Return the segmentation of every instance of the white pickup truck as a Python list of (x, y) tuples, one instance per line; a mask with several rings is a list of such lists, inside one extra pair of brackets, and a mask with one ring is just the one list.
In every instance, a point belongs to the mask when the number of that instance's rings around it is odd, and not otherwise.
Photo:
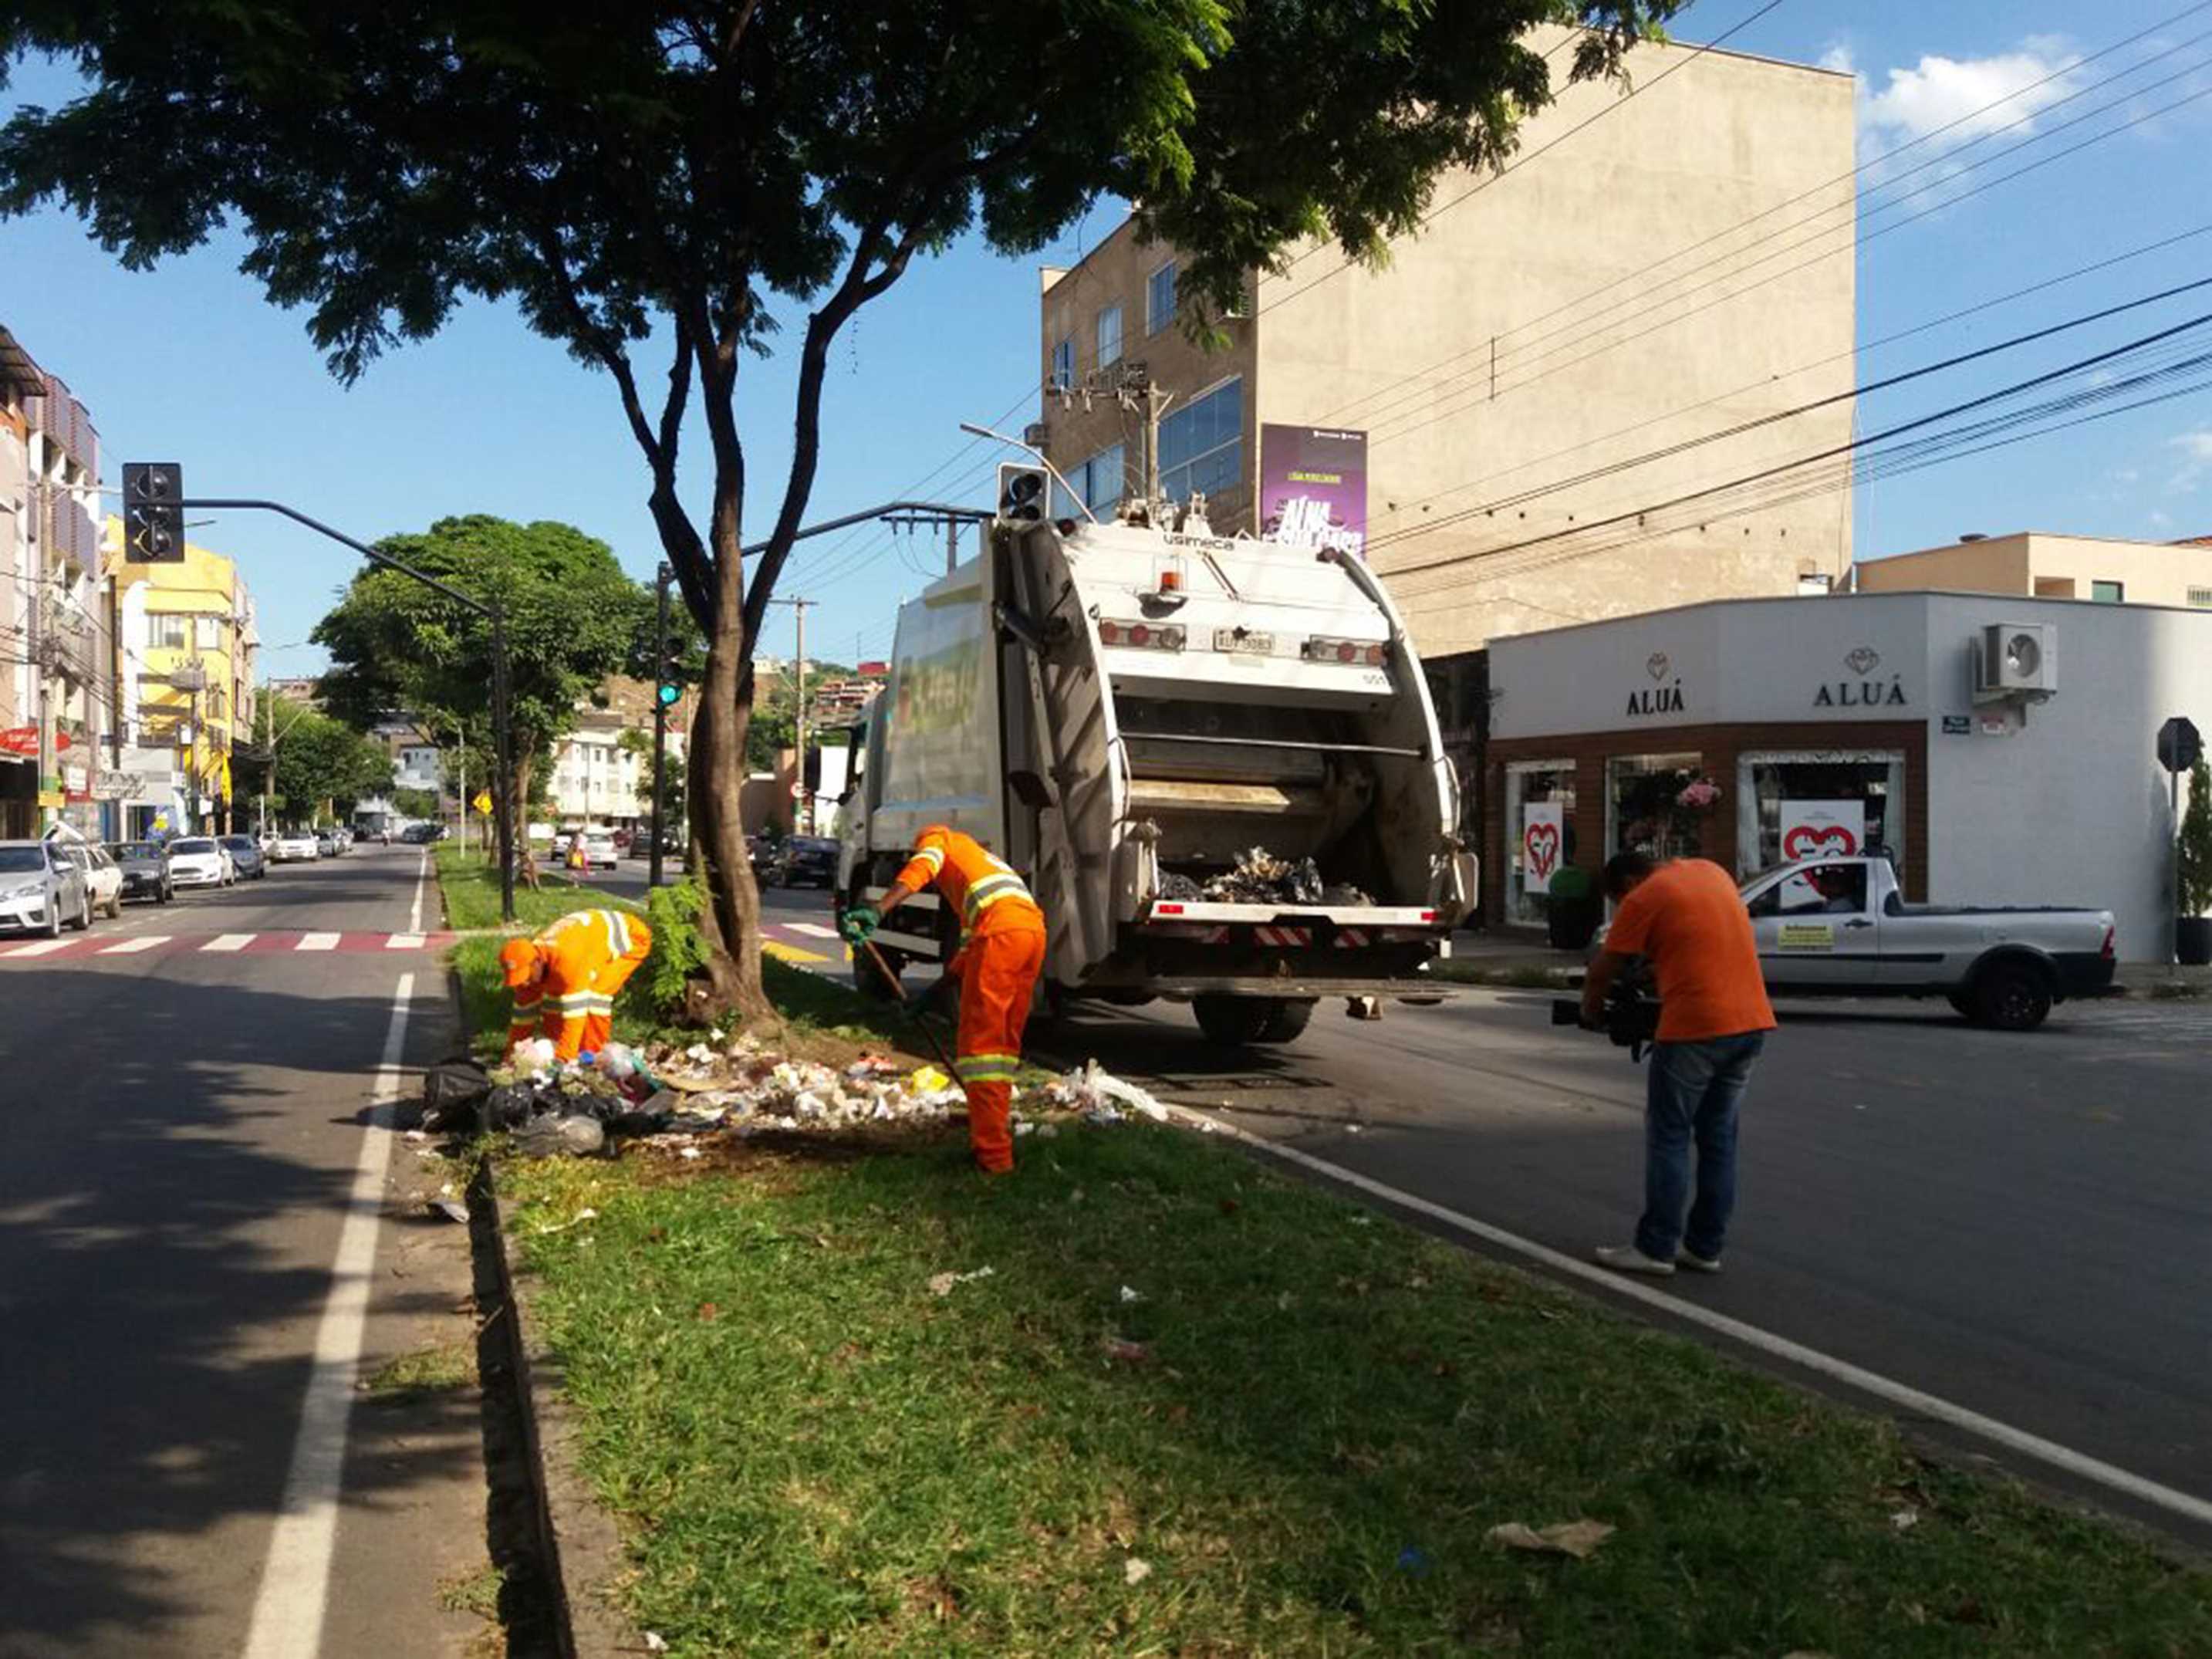
[(2028, 1030), (2040, 1024), (2055, 1002), (2108, 991), (2115, 972), (2115, 931), (2112, 912), (2085, 908), (1953, 907), (1905, 902), (1888, 860), (1879, 856), (1805, 860), (1767, 870), (1741, 885), (1768, 988), (1775, 994), (1943, 995), (1969, 1020), (2008, 1030)]

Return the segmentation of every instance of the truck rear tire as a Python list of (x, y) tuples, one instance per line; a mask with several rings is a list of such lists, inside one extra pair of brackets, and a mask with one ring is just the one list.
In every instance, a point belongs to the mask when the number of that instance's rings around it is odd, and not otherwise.
[(1281, 1003), (1274, 999), (1215, 994), (1194, 996), (1192, 1005), (1194, 1016), (1204, 1035), (1212, 1042), (1226, 1047), (1243, 1047), (1262, 1039), (1262, 1033)]
[(1310, 1000), (1278, 1000), (1272, 1004), (1272, 1011), (1255, 1040), (1267, 1043), (1287, 1043), (1294, 1041), (1304, 1033), (1317, 1004)]
[(2001, 1030), (2029, 1031), (2042, 1024), (2053, 1003), (2052, 990), (2046, 975), (2022, 964), (2001, 962), (1984, 969), (1976, 979), (1972, 992), (1976, 1022)]

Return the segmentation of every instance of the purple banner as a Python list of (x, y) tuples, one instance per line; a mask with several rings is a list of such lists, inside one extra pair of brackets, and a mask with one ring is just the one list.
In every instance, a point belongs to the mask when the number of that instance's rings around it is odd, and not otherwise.
[(1261, 428), (1261, 479), (1259, 507), (1260, 532), (1264, 539), (1304, 547), (1339, 547), (1364, 557), (1366, 515), (1366, 433), (1359, 431), (1267, 424)]

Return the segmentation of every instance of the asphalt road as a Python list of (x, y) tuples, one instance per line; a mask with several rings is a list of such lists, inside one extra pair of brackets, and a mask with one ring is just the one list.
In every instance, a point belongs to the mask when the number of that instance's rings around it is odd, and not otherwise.
[[(407, 980), (404, 1065), (449, 1051), (454, 1031), (437, 946), (410, 936), (437, 921), (434, 881), (419, 901), (422, 849), (365, 848), (331, 863), (280, 867), (264, 881), (127, 909), (56, 953), (24, 959), (19, 940), (0, 939), (0, 1075), (8, 1107), (0, 1130), (0, 1655), (233, 1655), (245, 1652), (312, 1383), (324, 1404), (347, 1400), (356, 1370), (326, 1320), (342, 1230), (358, 1215), (371, 1093)], [(336, 1504), (333, 1576), (305, 1577), (260, 1651), (316, 1652), (306, 1629), (322, 1608), (325, 1654), (456, 1652), (469, 1627), (435, 1608), (434, 1573), (483, 1556), (484, 1496), (473, 1398), (366, 1423), (356, 1408)], [(452, 1319), (468, 1279), (423, 1272), (416, 1249), (435, 1227), (403, 1201), (420, 1163), (395, 1142), (387, 1182), (367, 1186), (375, 1248), (348, 1276), (369, 1279), (363, 1367), (415, 1341), (421, 1319)], [(285, 1534), (315, 1562), (314, 1489), (301, 1488)]]
[[(1990, 1033), (1912, 1003), (1788, 1006), (1755, 1078), (1742, 1121), (1739, 1206), (1723, 1274), (1659, 1281), (1663, 1290), (2194, 1496), (2212, 1501), (2212, 1127), (2206, 1089), (2212, 1019), (2199, 1004), (2111, 1002), (2064, 1006), (2034, 1035)], [(1250, 1130), (1573, 1256), (1629, 1237), (1641, 1196), (1643, 1071), (1600, 1038), (1549, 1026), (1547, 994), (1479, 991), (1438, 1008), (1389, 1007), (1382, 1024), (1353, 1024), (1327, 1003), (1297, 1045), (1227, 1059), (1203, 1042), (1187, 1011), (1163, 1006), (1074, 1021), (1064, 1046)], [(2203, 1529), (2099, 1492), (2102, 1500), (2206, 1542)]]

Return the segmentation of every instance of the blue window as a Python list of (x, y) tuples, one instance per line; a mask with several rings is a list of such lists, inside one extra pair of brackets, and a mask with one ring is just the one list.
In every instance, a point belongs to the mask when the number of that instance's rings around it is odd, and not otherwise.
[(1243, 483), (1242, 460), (1242, 385), (1234, 379), (1163, 418), (1159, 433), (1162, 490), (1170, 500), (1186, 501), (1194, 490), (1215, 496)]
[[(1066, 471), (1068, 483), (1094, 515), (1103, 520), (1120, 503), (1125, 487), (1125, 452), (1123, 445), (1116, 442)], [(1056, 518), (1080, 517), (1075, 501), (1055, 483), (1054, 489), (1054, 512)]]
[(1122, 348), (1123, 319), (1121, 307), (1117, 304), (1102, 308), (1097, 318), (1097, 363), (1101, 369), (1109, 367), (1120, 360)]
[(1176, 307), (1176, 270), (1174, 262), (1169, 262), (1154, 271), (1147, 282), (1147, 333), (1157, 333), (1174, 321)]
[(1056, 387), (1066, 388), (1073, 386), (1075, 375), (1075, 350), (1073, 337), (1061, 338), (1052, 349), (1052, 384)]

